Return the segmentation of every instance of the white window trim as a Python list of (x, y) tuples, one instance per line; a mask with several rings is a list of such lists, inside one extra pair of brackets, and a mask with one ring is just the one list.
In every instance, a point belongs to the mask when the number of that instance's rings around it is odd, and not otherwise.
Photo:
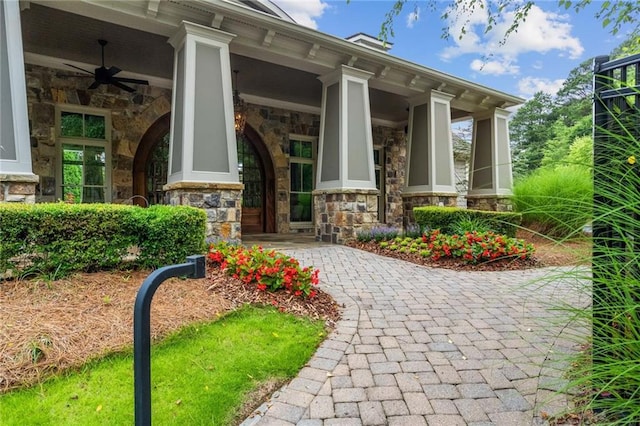
[[(112, 153), (111, 132), (112, 128), (111, 123), (111, 110), (81, 106), (64, 104), (59, 104), (55, 106), (55, 124), (56, 146), (56, 167), (55, 176), (56, 182), (55, 193), (56, 199), (63, 200), (62, 187), (63, 176), (62, 171), (63, 164), (62, 145), (67, 144), (90, 146), (99, 146), (105, 148), (105, 203), (111, 203), (112, 199)], [(61, 114), (64, 112), (79, 113), (83, 114), (103, 116), (105, 119), (105, 139), (89, 139), (81, 137), (61, 137)]]
[[(316, 185), (316, 179), (318, 138), (313, 136), (294, 134), (289, 134), (289, 142), (291, 145), (291, 141), (312, 142), (312, 153), (313, 155), (311, 159), (292, 156), (289, 150), (289, 172), (288, 176), (289, 180), (289, 204), (288, 209), (291, 210), (291, 163), (294, 162), (304, 164), (312, 164), (313, 169), (312, 172), (312, 192)], [(311, 221), (305, 222), (293, 222), (289, 216), (289, 225), (290, 229), (303, 229), (312, 228), (314, 224), (314, 207), (313, 198), (312, 196), (311, 205), (311, 213), (312, 217)]]

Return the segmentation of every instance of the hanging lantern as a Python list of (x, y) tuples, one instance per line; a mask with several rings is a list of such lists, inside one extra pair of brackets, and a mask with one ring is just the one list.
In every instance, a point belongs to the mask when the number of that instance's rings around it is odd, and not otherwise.
[(238, 85), (237, 81), (239, 70), (233, 70), (235, 77), (235, 87), (233, 91), (234, 124), (235, 130), (237, 136), (243, 134), (246, 122), (247, 114), (247, 108), (245, 102), (240, 98), (238, 89)]

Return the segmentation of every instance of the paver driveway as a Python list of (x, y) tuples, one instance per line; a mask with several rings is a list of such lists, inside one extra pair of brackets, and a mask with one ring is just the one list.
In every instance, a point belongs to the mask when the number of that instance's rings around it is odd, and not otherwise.
[(586, 306), (590, 296), (577, 290), (577, 279), (552, 279), (542, 285), (541, 278), (555, 273), (549, 269), (497, 272), (463, 272), (423, 267), (342, 246), (319, 246), (312, 248), (286, 250), (304, 265), (313, 265), (321, 270), (321, 288), (329, 292), (343, 307), (343, 319), (299, 375), (264, 404), (243, 425), (450, 425), (519, 425), (542, 424), (541, 412), (553, 413), (567, 408), (567, 398), (553, 391), (561, 386), (566, 364), (563, 356), (576, 346), (567, 336), (587, 332), (567, 326), (562, 313), (548, 309), (564, 301), (575, 306)]

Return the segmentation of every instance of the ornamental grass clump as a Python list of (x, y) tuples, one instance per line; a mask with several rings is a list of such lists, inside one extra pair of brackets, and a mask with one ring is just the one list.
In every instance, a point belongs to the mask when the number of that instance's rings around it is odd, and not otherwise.
[(258, 291), (285, 291), (295, 296), (311, 298), (316, 296), (318, 291), (313, 288), (319, 283), (319, 270), (311, 267), (302, 267), (297, 259), (285, 255), (274, 250), (264, 250), (260, 245), (249, 248), (233, 245), (223, 241), (210, 245), (207, 258), (212, 266), (218, 267), (227, 274), (242, 281), (246, 284), (254, 285)]

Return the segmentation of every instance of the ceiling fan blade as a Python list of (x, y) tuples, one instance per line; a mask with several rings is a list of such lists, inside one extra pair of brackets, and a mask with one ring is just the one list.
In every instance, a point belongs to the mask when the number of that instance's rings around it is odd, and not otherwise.
[(122, 70), (115, 66), (111, 66), (108, 71), (110, 76), (113, 76), (118, 73)]
[(132, 88), (123, 84), (118, 81), (114, 79), (112, 79), (109, 83), (121, 89), (131, 93), (136, 91)]
[(121, 82), (137, 84), (144, 85), (149, 85), (149, 82), (146, 80), (137, 79), (120, 77), (114, 77), (111, 79)]
[(94, 73), (90, 71), (84, 69), (71, 64), (65, 63), (63, 64), (70, 67), (71, 67), (89, 74), (92, 75), (94, 75)]
[(97, 82), (99, 81), (95, 81), (87, 88), (90, 90), (91, 90), (95, 89), (99, 87), (101, 83)]

